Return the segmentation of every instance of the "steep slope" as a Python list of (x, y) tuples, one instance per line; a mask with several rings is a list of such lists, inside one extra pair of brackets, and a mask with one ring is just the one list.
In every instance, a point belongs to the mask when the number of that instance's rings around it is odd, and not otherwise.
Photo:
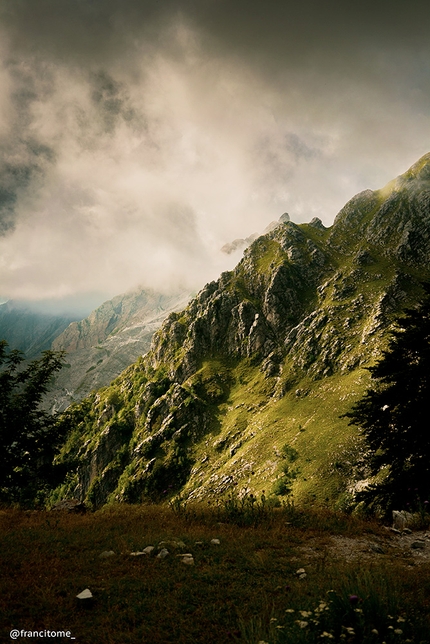
[(190, 297), (189, 293), (181, 293), (169, 296), (141, 289), (118, 296), (104, 303), (83, 320), (71, 323), (52, 343), (52, 349), (67, 351), (66, 365), (57, 375), (46, 401), (47, 405), (54, 410), (64, 410), (71, 402), (81, 400), (93, 390), (108, 384), (140, 356), (149, 350), (152, 335), (169, 313), (182, 308), (186, 305)]
[(6, 340), (11, 348), (23, 351), (28, 359), (32, 359), (38, 356), (41, 352), (50, 348), (53, 341), (76, 318), (71, 315), (66, 315), (45, 314), (34, 311), (25, 304), (11, 300), (0, 305), (0, 339)]
[(319, 499), (345, 506), (364, 475), (356, 465), (362, 448), (357, 433), (342, 416), (362, 393), (369, 379), (366, 368), (381, 352), (393, 315), (419, 297), (421, 280), (430, 279), (430, 153), (403, 175), (380, 191), (364, 191), (346, 204), (329, 230), (316, 218), (309, 224), (282, 223), (250, 245), (237, 267), (206, 286), (182, 313), (171, 314), (154, 336), (149, 354), (126, 370), (111, 386), (99, 391), (68, 412), (68, 420), (74, 427), (60, 459), (69, 466), (69, 476), (55, 497), (72, 494), (95, 505), (114, 500), (138, 501), (147, 499), (162, 501), (179, 493), (189, 498), (216, 497), (232, 489), (262, 491), (285, 496), (292, 489), (297, 499)]

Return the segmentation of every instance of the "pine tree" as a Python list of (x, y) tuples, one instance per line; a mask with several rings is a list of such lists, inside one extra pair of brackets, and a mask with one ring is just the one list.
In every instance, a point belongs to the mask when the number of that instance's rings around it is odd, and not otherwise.
[(350, 423), (360, 428), (368, 447), (367, 461), (372, 476), (379, 475), (380, 480), (358, 495), (358, 500), (364, 500), (366, 504), (381, 507), (388, 511), (392, 509), (414, 509), (414, 504), (427, 502), (430, 497), (430, 301), (430, 285), (424, 285), (425, 296), (416, 308), (406, 310), (404, 315), (396, 319), (396, 327), (391, 336), (388, 347), (377, 364), (369, 368), (374, 383), (347, 416), (352, 419)]
[(24, 355), (18, 350), (7, 351), (7, 341), (0, 341), (0, 500), (4, 502), (32, 503), (41, 489), (50, 482), (53, 473), (52, 464), (53, 457), (64, 436), (57, 423), (57, 418), (41, 409), (42, 400), (48, 389), (53, 374), (62, 367), (64, 360), (64, 352), (45, 351), (40, 359), (33, 361), (24, 368)]

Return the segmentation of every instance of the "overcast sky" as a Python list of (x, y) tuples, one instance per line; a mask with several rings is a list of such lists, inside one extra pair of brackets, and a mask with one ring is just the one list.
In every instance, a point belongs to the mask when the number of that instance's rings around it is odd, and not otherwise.
[(139, 285), (165, 290), (181, 288), (198, 289), (239, 260), (219, 252), (225, 243), (261, 230), (286, 211), (297, 224), (318, 216), (328, 226), (346, 201), (364, 188), (379, 189), (430, 150), (430, 4), (426, 2), (291, 2), (287, 0), (0, 0), (0, 297), (42, 300), (55, 298), (94, 303)]

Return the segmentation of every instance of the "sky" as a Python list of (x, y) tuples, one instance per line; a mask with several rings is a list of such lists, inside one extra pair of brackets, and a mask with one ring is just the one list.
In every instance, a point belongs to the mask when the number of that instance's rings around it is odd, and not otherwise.
[(110, 297), (140, 286), (167, 292), (183, 289), (196, 291), (240, 260), (240, 253), (228, 256), (219, 249), (225, 244), (260, 231), (287, 211), (296, 224), (318, 217), (329, 227), (340, 209), (355, 194), (365, 189), (379, 189), (430, 150), (430, 4), (421, 0), (348, 3), (343, 1), (231, 0), (0, 0), (0, 298), (33, 301), (38, 304), (92, 308)]

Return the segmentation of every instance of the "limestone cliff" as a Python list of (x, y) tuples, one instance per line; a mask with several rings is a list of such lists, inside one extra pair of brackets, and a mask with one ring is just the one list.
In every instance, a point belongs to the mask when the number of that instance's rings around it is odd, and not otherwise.
[(83, 320), (72, 322), (52, 343), (52, 350), (66, 350), (66, 365), (56, 376), (45, 403), (55, 411), (62, 411), (75, 401), (79, 401), (92, 391), (108, 384), (140, 356), (147, 352), (154, 332), (170, 312), (181, 308), (186, 305), (190, 296), (185, 292), (168, 296), (141, 289), (115, 297), (104, 303)]
[[(418, 298), (421, 281), (430, 277), (430, 153), (403, 175), (378, 192), (368, 190), (354, 197), (340, 212), (331, 228), (326, 229), (318, 219), (298, 226), (287, 220), (249, 245), (237, 267), (206, 286), (181, 313), (171, 313), (153, 337), (150, 351), (109, 386), (69, 410), (67, 420), (74, 428), (60, 458), (69, 468), (68, 479), (55, 495), (72, 494), (97, 506), (110, 500), (166, 500), (179, 493), (191, 498), (217, 496), (232, 488), (269, 491), (280, 496), (293, 491), (298, 497), (323, 499), (346, 504), (349, 492), (362, 474), (357, 467), (361, 444), (356, 432), (341, 415), (350, 408), (369, 382), (366, 368), (380, 353), (394, 314)], [(294, 467), (288, 456), (295, 452)]]

